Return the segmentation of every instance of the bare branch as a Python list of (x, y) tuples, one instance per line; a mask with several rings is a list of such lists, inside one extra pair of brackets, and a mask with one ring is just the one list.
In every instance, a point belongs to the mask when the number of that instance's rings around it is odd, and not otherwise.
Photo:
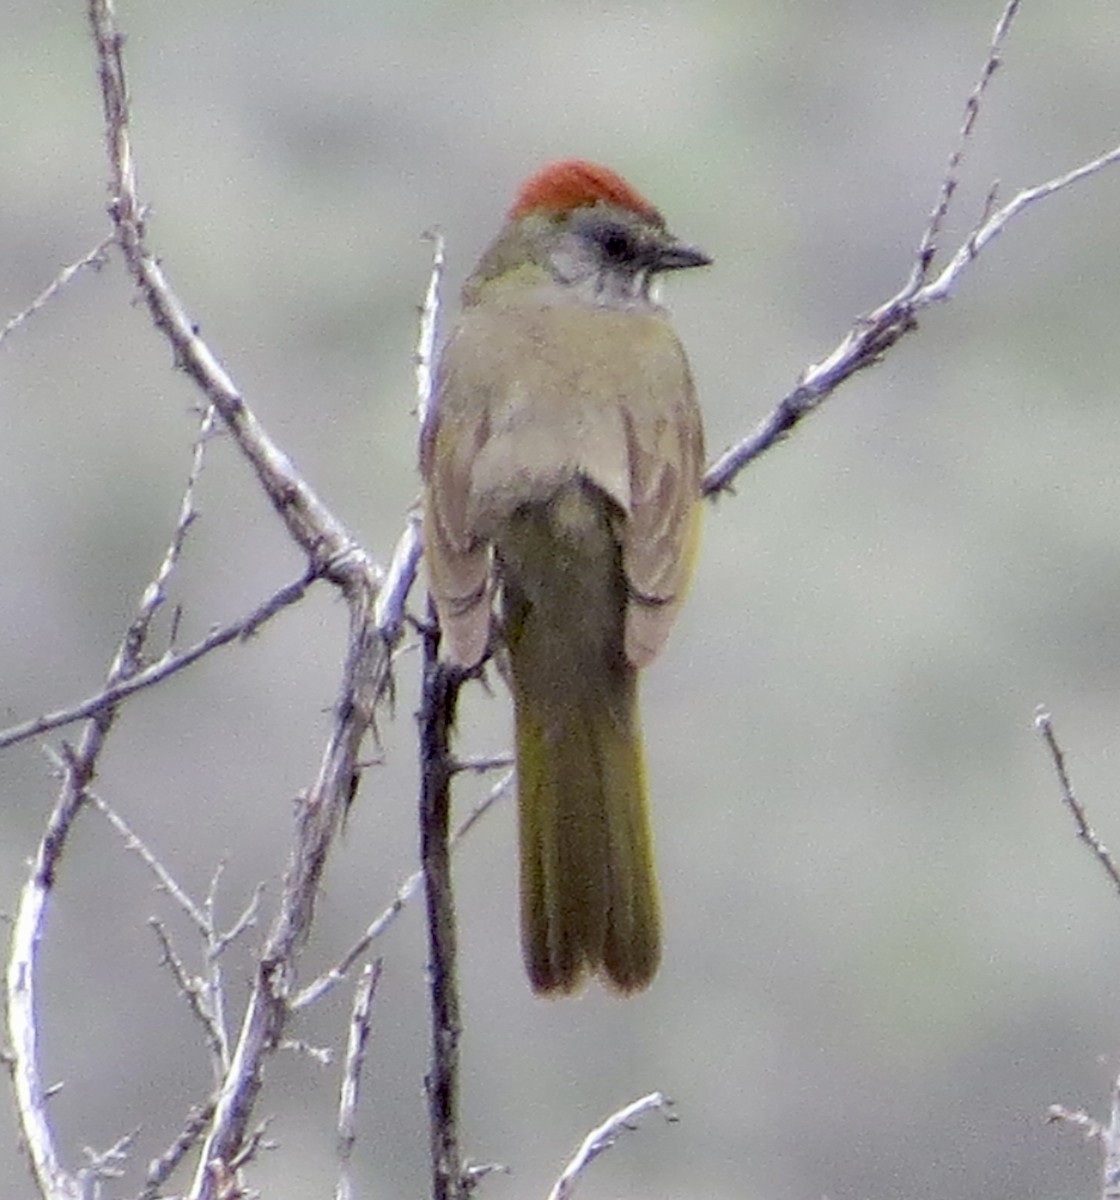
[(310, 558), (309, 576), (326, 575), (344, 591), (350, 611), (350, 636), (338, 702), (317, 779), (299, 809), (290, 866), (273, 929), (266, 940), (242, 1026), (216, 1100), (213, 1117), (190, 1193), (194, 1200), (214, 1200), (222, 1190), (240, 1185), (235, 1173), (261, 1142), (258, 1134), (249, 1132), (250, 1118), (262, 1081), (265, 1060), (282, 1042), (298, 954), (312, 923), (318, 886), (329, 848), (360, 777), (358, 750), (387, 677), (390, 646), (379, 636), (370, 619), (370, 606), (382, 576), (338, 519), (331, 513), (261, 427), (173, 292), (155, 255), (148, 249), (128, 121), (128, 97), (122, 55), (123, 39), (116, 26), (112, 0), (89, 0), (88, 12), (97, 54), (111, 176), (111, 215), (127, 265), (157, 326), (172, 347), (176, 364), (192, 378), (221, 417), (291, 535)]
[[(396, 643), (403, 625), (405, 604), (414, 582), (422, 549), (422, 531), (419, 511), (415, 509), (409, 514), (377, 596), (374, 617), (375, 624), (387, 641)], [(433, 260), (427, 289), (421, 306), (416, 358), (417, 412), (422, 426), (432, 403), (435, 349), (441, 296), (440, 292), (445, 264), (445, 243), (442, 234), (437, 231), (430, 231), (425, 235), (433, 245)]]
[[(1059, 1105), (1051, 1105), (1046, 1118), (1052, 1123), (1064, 1123), (1078, 1128), (1090, 1139), (1099, 1139), (1103, 1148), (1102, 1177), (1102, 1197), (1106, 1200), (1116, 1200), (1120, 1195), (1120, 1073), (1113, 1079), (1109, 1122), (1104, 1126), (1081, 1110), (1071, 1110)], [(1079, 839), (1088, 846), (1116, 889), (1120, 893), (1120, 872), (1113, 857), (1089, 824), (1085, 810), (1075, 794), (1065, 761), (1065, 755), (1053, 729), (1051, 714), (1040, 706), (1035, 715), (1035, 725), (1047, 748), (1057, 777), (1063, 801), (1073, 817)]]
[(1099, 1141), (1102, 1147), (1101, 1194), (1102, 1200), (1116, 1200), (1120, 1195), (1120, 1074), (1113, 1079), (1109, 1122), (1105, 1126), (1080, 1109), (1072, 1110), (1056, 1104), (1049, 1107), (1046, 1118), (1048, 1123), (1069, 1125), (1081, 1131), (1087, 1141)]
[(100, 1190), (97, 1186), (101, 1181), (123, 1178), (130, 1150), (140, 1130), (135, 1130), (123, 1136), (106, 1150), (96, 1151), (89, 1147), (82, 1148), (89, 1165), (79, 1170), (78, 1175), (86, 1195), (99, 1194)]
[(341, 1088), (337, 1128), (338, 1132), (339, 1179), (336, 1189), (336, 1200), (352, 1200), (355, 1194), (351, 1172), (351, 1158), (356, 1139), (356, 1118), (362, 1072), (364, 1065), (371, 1024), (372, 1006), (383, 963), (379, 960), (364, 966), (356, 991), (350, 1019), (350, 1032)]
[[(61, 1166), (46, 1110), (47, 1092), (40, 1077), (36, 991), (38, 954), (55, 874), (73, 824), (83, 807), (92, 799), (91, 787), (102, 751), (116, 716), (116, 706), (109, 702), (93, 710), (76, 750), (65, 746), (61, 766), (62, 786), (21, 893), (12, 931), (6, 977), (7, 1022), (11, 1048), (10, 1069), (18, 1119), (32, 1171), (43, 1200), (78, 1200), (84, 1188), (81, 1175), (75, 1176)], [(142, 655), (160, 599), (160, 582), (179, 553), (170, 549), (154, 580), (146, 587), (136, 615), (123, 636), (108, 672), (106, 692), (118, 687), (138, 673)], [(173, 535), (172, 546), (181, 545), (185, 527)]]
[(1100, 1123), (1082, 1110), (1071, 1110), (1056, 1104), (1050, 1106), (1047, 1111), (1046, 1120), (1048, 1124), (1066, 1124), (1080, 1130), (1088, 1141), (1104, 1137), (1104, 1130)]
[(426, 232), (425, 238), (431, 242), (433, 250), (432, 266), (424, 299), (421, 306), (417, 352), (416, 351), (417, 414), (421, 426), (425, 423), (432, 404), (433, 392), (435, 349), (438, 331), (438, 321), (441, 299), (441, 289), (445, 264), (445, 239), (441, 232), (433, 229)]
[[(87, 800), (87, 788), (95, 773), (97, 761), (116, 713), (111, 708), (98, 713), (85, 730), (77, 751), (68, 752), (60, 793), (34, 857), (29, 876), (21, 892), (11, 936), (6, 979), (6, 1001), (11, 1074), (16, 1109), (23, 1142), (42, 1200), (81, 1200), (82, 1186), (77, 1178), (62, 1168), (46, 1109), (49, 1092), (43, 1084), (39, 1069), (39, 1041), (37, 1017), (37, 959), (56, 870), (74, 821)], [(112, 673), (128, 671), (123, 644)]]
[(181, 651), (168, 650), (155, 662), (129, 676), (116, 679), (95, 695), (68, 708), (50, 712), (0, 731), (0, 750), (50, 731), (113, 709), (121, 701), (137, 692), (164, 681), (214, 650), (237, 640), (246, 640), (277, 613), (300, 600), (317, 577), (310, 572), (284, 586), (246, 616), (216, 629), (189, 648)]
[(211, 1054), (215, 1077), (220, 1080), (229, 1063), (229, 1048), (228, 1037), (224, 1026), (213, 1010), (205, 981), (198, 976), (192, 975), (176, 951), (164, 924), (156, 919), (150, 919), (150, 924), (160, 942), (163, 953), (163, 960), (170, 970), (180, 993), (186, 1001), (191, 1013), (203, 1028)]
[[(294, 1011), (308, 1007), (344, 980), (356, 962), (366, 954), (374, 941), (384, 933), (419, 889), (425, 877), (419, 869), (407, 878), (388, 907), (374, 920), (362, 936), (335, 966), (308, 985), (292, 998), (290, 1006)], [(477, 804), (457, 828), (451, 840), (453, 850), (495, 803), (510, 792), (515, 773), (511, 769), (497, 782), (484, 799)]]
[(313, 920), (319, 885), (329, 849), (359, 780), (358, 752), (387, 668), (387, 648), (372, 624), (370, 595), (352, 594), (350, 640), (334, 720), (316, 782), (298, 810), (291, 862), (281, 895), (278, 915), (261, 954), (253, 988), (228, 1071), (218, 1094), (213, 1122), (204, 1145), (190, 1194), (193, 1200), (216, 1200), (222, 1176), (242, 1154), (252, 1111), (262, 1083), (265, 1060), (280, 1044), (289, 1013), (298, 953), (305, 942)]
[(983, 217), (935, 278), (927, 282), (936, 238), (956, 188), (955, 170), (963, 153), (963, 142), (971, 134), (983, 92), (999, 61), (999, 50), (1019, 1), (1011, 0), (998, 23), (981, 81), (970, 96), (960, 143), (950, 160), (950, 168), (918, 248), (916, 262), (903, 289), (858, 321), (824, 360), (807, 368), (795, 386), (750, 435), (728, 449), (708, 468), (702, 484), (704, 495), (711, 496), (729, 488), (740, 471), (786, 436), (852, 375), (877, 363), (900, 338), (917, 328), (917, 314), (932, 304), (949, 299), (963, 272), (1008, 223), (1031, 205), (1106, 169), (1120, 160), (1120, 146), (1045, 183), (1021, 191), (1007, 204), (993, 211), (994, 192), (990, 194)]
[(314, 1045), (304, 1039), (294, 1038), (286, 1038), (279, 1043), (277, 1049), (308, 1058), (319, 1067), (329, 1067), (334, 1060), (334, 1052), (330, 1047)]
[(230, 1057), (228, 1030), (225, 1015), (224, 983), (219, 959), (227, 946), (256, 923), (263, 887), (259, 884), (244, 909), (227, 932), (219, 932), (215, 918), (216, 894), (222, 872), (221, 865), (215, 872), (204, 905), (200, 907), (177, 882), (169, 870), (121, 815), (99, 795), (91, 791), (88, 799), (121, 835), (127, 848), (137, 854), (154, 876), (160, 889), (171, 897), (200, 933), (206, 944), (206, 977), (192, 974), (176, 951), (164, 925), (154, 918), (150, 922), (163, 949), (164, 958), (193, 1014), (202, 1026), (210, 1049), (215, 1077), (219, 1081), (229, 1066)]
[(661, 1093), (655, 1091), (635, 1101), (612, 1114), (601, 1124), (588, 1133), (576, 1153), (566, 1166), (549, 1193), (548, 1200), (569, 1200), (581, 1175), (600, 1154), (611, 1148), (624, 1133), (634, 1131), (638, 1118), (650, 1111), (661, 1111), (669, 1121), (674, 1119), (671, 1113), (672, 1102)]
[[(240, 1170), (257, 1156), (260, 1150), (270, 1150), (276, 1148), (277, 1143), (265, 1137), (272, 1118), (266, 1118), (255, 1127), (230, 1165), (232, 1173)], [(239, 1200), (244, 1194), (243, 1190), (238, 1190), (232, 1195), (231, 1200)], [(226, 1191), (219, 1192), (218, 1200), (226, 1200)], [(220, 1176), (223, 1172), (217, 1171), (215, 1175)]]
[(483, 774), (494, 770), (510, 768), (514, 766), (515, 760), (513, 755), (508, 753), (502, 753), (493, 755), (481, 756), (468, 756), (456, 758), (453, 763), (453, 770), (457, 773), (464, 773)]
[(959, 182), (959, 172), (967, 147), (980, 112), (980, 104), (991, 80), (1001, 64), (1002, 47), (1019, 8), (1020, 0), (1009, 0), (995, 28), (982, 72), (965, 105), (965, 112), (957, 143), (949, 158), (939, 195), (919, 244), (909, 286), (914, 292), (925, 283), (937, 249), (936, 244)]
[(1085, 809), (1075, 795), (1065, 761), (1064, 753), (1053, 730), (1051, 714), (1042, 707), (1035, 714), (1035, 725), (1049, 752), (1058, 779), (1063, 801), (1073, 817), (1079, 839), (1086, 844), (1095, 856), (1115, 888), (1120, 894), (1120, 871), (1110, 852), (1101, 841), (1089, 823)]
[(986, 245), (1002, 232), (1011, 220), (1036, 203), (1089, 178), (1120, 162), (1120, 144), (1102, 155), (1038, 185), (1021, 190), (1006, 204), (986, 217), (969, 236), (938, 276), (915, 295), (916, 307), (924, 307), (929, 304), (947, 299), (964, 271), (979, 255)]
[(182, 888), (157, 856), (121, 815), (116, 812), (100, 795), (91, 792), (88, 799), (108, 821), (124, 840), (126, 849), (136, 854), (154, 876), (159, 887), (169, 895), (205, 937), (209, 926), (207, 916)]
[(0, 342), (45, 306), (83, 270), (90, 268), (100, 268), (104, 263), (108, 250), (116, 240), (113, 235), (105, 239), (80, 259), (65, 267), (48, 286), (23, 310), (11, 318), (0, 330)]
[(428, 975), (431, 1028), (431, 1063), (425, 1081), (429, 1110), (429, 1128), (433, 1200), (462, 1200), (469, 1192), (470, 1184), (459, 1145), (459, 1042), (461, 1030), (457, 976), (457, 934), (450, 864), (449, 823), (451, 782), (454, 774), (451, 750), (451, 732), (463, 675), (439, 662), (439, 631), (433, 619), (424, 635), (424, 671), (419, 720), (421, 783), (420, 816), (421, 859), (425, 885), (429, 950)]
[(260, 903), (266, 887), (263, 883), (258, 883), (245, 907), (226, 932), (219, 932), (216, 924), (213, 920), (213, 904), (208, 896), (207, 910), (210, 915), (212, 940), (208, 947), (208, 956), (212, 961), (221, 956), (227, 947), (249, 930), (255, 927), (260, 913)]
[(317, 574), (322, 573), (344, 589), (373, 593), (381, 576), (364, 551), (267, 434), (171, 289), (159, 261), (146, 245), (145, 212), (139, 197), (129, 123), (127, 87), (122, 55), (123, 38), (117, 28), (112, 0), (88, 0), (88, 12), (97, 55), (111, 177), (109, 210), (124, 257), (155, 324), (171, 344), (175, 363), (189, 375), (220, 415), (295, 542), (305, 551)]
[(198, 434), (195, 440), (188, 477), (181, 501), (179, 514), (163, 560), (153, 580), (142, 597), (138, 619), (148, 624), (157, 609), (166, 600), (166, 586), (175, 570), (184, 548), (187, 532), (196, 519), (195, 494), (203, 467), (206, 446), (213, 434), (215, 426), (215, 408), (209, 404), (203, 412)]
[(183, 1129), (166, 1151), (149, 1163), (145, 1180), (145, 1186), (136, 1200), (155, 1200), (166, 1181), (190, 1151), (199, 1141), (213, 1114), (213, 1106), (211, 1102), (189, 1114)]
[(374, 623), (383, 638), (390, 644), (396, 644), (403, 626), (405, 604), (414, 582), (422, 549), (421, 520), (418, 512), (414, 511), (408, 514), (405, 527), (399, 538), (374, 605)]
[(1120, 1194), (1120, 1074), (1113, 1079), (1109, 1124), (1102, 1134), (1104, 1142), (1104, 1159), (1102, 1165), (1102, 1200), (1115, 1200)]

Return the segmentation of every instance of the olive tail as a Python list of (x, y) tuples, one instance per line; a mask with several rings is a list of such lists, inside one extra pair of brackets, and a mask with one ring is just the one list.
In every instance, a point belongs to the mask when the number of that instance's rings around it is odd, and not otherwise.
[(576, 485), (545, 504), (519, 509), (499, 546), (502, 573), (504, 630), (515, 709), (520, 831), (522, 946), (532, 988), (541, 993), (572, 993), (589, 972), (624, 994), (640, 990), (651, 982), (660, 959), (660, 925), (637, 708), (637, 673), (623, 655), (623, 629), (627, 594), (609, 500), (590, 485)]
[(530, 696), (519, 694), (516, 717), (521, 858), (522, 943), (527, 970), (535, 991), (567, 993), (577, 989), (588, 970), (624, 994), (642, 989), (653, 979), (660, 957), (659, 916), (639, 737), (635, 724), (633, 671), (627, 683), (629, 710), (623, 717), (606, 706), (573, 708), (559, 725), (543, 716)]

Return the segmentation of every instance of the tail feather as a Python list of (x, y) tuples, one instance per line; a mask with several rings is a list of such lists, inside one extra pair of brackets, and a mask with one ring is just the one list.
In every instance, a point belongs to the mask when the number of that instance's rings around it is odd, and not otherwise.
[(541, 720), (532, 695), (519, 688), (516, 703), (523, 951), (530, 979), (536, 991), (566, 993), (578, 988), (589, 971), (623, 993), (647, 987), (659, 963), (659, 918), (640, 742), (635, 724), (634, 683), (631, 671), (628, 712), (621, 714), (613, 706), (584, 703), (551, 721)]
[(513, 513), (497, 545), (502, 594), (503, 632), (515, 709), (521, 850), (522, 940), (527, 968), (534, 988), (541, 992), (571, 992), (589, 971), (624, 993), (648, 985), (659, 961), (659, 920), (636, 703), (637, 675), (623, 648), (628, 593), (615, 524), (619, 514), (609, 499), (592, 485), (577, 481), (545, 502), (522, 506)]

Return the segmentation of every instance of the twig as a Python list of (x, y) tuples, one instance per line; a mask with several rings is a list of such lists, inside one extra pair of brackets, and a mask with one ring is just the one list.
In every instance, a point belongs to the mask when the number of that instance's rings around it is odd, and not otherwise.
[(0, 330), (0, 342), (44, 307), (81, 271), (88, 268), (98, 268), (104, 263), (108, 249), (115, 243), (115, 237), (110, 235), (80, 259), (66, 266), (44, 290), (24, 309), (11, 318)]
[[(265, 1136), (271, 1121), (271, 1116), (258, 1123), (244, 1142), (241, 1149), (230, 1164), (230, 1171), (235, 1172), (240, 1171), (244, 1166), (257, 1157), (258, 1151), (275, 1149), (277, 1144)], [(245, 1194), (243, 1190), (238, 1190), (230, 1200), (239, 1200)], [(219, 1200), (225, 1200), (225, 1193), (219, 1193)], [(220, 1177), (225, 1173), (220, 1170), (214, 1173)]]
[(425, 1082), (428, 1099), (433, 1200), (461, 1200), (469, 1194), (470, 1182), (460, 1149), (458, 1120), (460, 1015), (457, 979), (457, 940), (448, 838), (451, 782), (454, 774), (450, 741), (455, 711), (463, 676), (439, 662), (439, 633), (433, 616), (423, 637), (424, 657), (422, 699), (419, 713), (421, 786), (420, 813), (421, 856), (425, 887), (429, 949), (428, 975), (431, 1025), (431, 1063)]
[(1102, 1167), (1102, 1200), (1115, 1200), (1120, 1194), (1120, 1074), (1113, 1079), (1109, 1125), (1103, 1132), (1104, 1156)]
[(215, 428), (215, 410), (213, 405), (207, 405), (202, 416), (198, 433), (195, 440), (187, 482), (181, 499), (179, 514), (163, 561), (142, 599), (141, 610), (149, 609), (153, 612), (166, 600), (166, 587), (177, 566), (183, 550), (187, 533), (197, 518), (195, 495), (204, 464), (205, 450)]
[[(423, 870), (417, 870), (407, 878), (388, 907), (368, 926), (365, 932), (336, 965), (306, 986), (291, 999), (290, 1006), (293, 1011), (301, 1010), (316, 1002), (346, 978), (355, 963), (366, 954), (373, 942), (384, 933), (419, 889), (424, 879)], [(507, 771), (484, 798), (474, 807), (452, 835), (450, 844), (452, 851), (495, 803), (510, 792), (514, 776), (513, 771)]]
[[(48, 1094), (39, 1071), (39, 1037), (37, 1017), (37, 974), (38, 954), (56, 871), (75, 819), (88, 799), (87, 790), (95, 775), (99, 756), (115, 717), (115, 708), (101, 709), (86, 726), (77, 749), (66, 753), (62, 785), (20, 896), (12, 929), (6, 977), (6, 1001), (11, 1074), (18, 1121), (33, 1175), (43, 1200), (81, 1200), (83, 1190), (79, 1179), (61, 1166), (46, 1108)], [(127, 634), (110, 668), (110, 682), (126, 677), (134, 665)]]
[(1066, 1124), (1078, 1129), (1082, 1132), (1086, 1140), (1093, 1140), (1104, 1137), (1104, 1129), (1100, 1123), (1083, 1110), (1071, 1110), (1055, 1103), (1048, 1108), (1046, 1116), (1047, 1124)]
[(428, 285), (420, 310), (419, 335), (416, 355), (417, 413), (420, 424), (425, 424), (431, 408), (433, 394), (435, 349), (438, 331), (438, 321), (441, 299), (441, 289), (445, 264), (445, 238), (439, 230), (433, 229), (426, 232), (424, 236), (432, 244), (432, 264)]
[[(422, 872), (424, 876), (429, 946), (428, 978), (431, 1027), (431, 1064), (425, 1079), (429, 1110), (429, 1131), (432, 1177), (432, 1200), (463, 1200), (474, 1182), (460, 1152), (458, 1118), (460, 1014), (456, 970), (457, 942), (450, 862), (450, 817), (451, 783), (454, 772), (450, 740), (462, 675), (443, 667), (438, 658), (439, 630), (431, 612), (423, 635), (423, 681), (419, 721), (420, 729), (421, 791), (419, 816)], [(421, 314), (417, 362), (418, 419), (425, 425), (433, 402), (433, 362), (444, 260), (444, 239), (438, 232), (428, 232), (433, 245), (432, 269)], [(419, 525), (414, 530), (419, 550)]]
[[(91, 710), (77, 748), (63, 748), (60, 792), (21, 893), (11, 937), (6, 980), (7, 1019), (11, 1051), (10, 1069), (18, 1119), (32, 1172), (44, 1200), (79, 1200), (86, 1186), (81, 1173), (74, 1175), (61, 1166), (46, 1110), (47, 1094), (40, 1078), (36, 992), (38, 955), (56, 871), (73, 825), (82, 808), (93, 799), (92, 787), (100, 756), (116, 716), (116, 701), (107, 699)], [(163, 599), (163, 588), (180, 555), (193, 510), (190, 500), (201, 463), (201, 447), (198, 443), (180, 515), (163, 560), (142, 596), (135, 615), (123, 636), (109, 668), (103, 696), (113, 694), (140, 673), (143, 653), (157, 611)]]
[(145, 1180), (145, 1187), (138, 1195), (137, 1200), (155, 1200), (166, 1181), (189, 1152), (199, 1141), (213, 1114), (213, 1103), (211, 1102), (189, 1114), (183, 1130), (163, 1153), (149, 1162)]
[(211, 918), (212, 941), (208, 946), (208, 957), (212, 960), (219, 958), (227, 947), (249, 930), (255, 927), (260, 913), (260, 903), (266, 887), (263, 883), (258, 883), (245, 907), (225, 933), (219, 932), (213, 920), (212, 904), (208, 896), (207, 911)]
[[(1012, 219), (1039, 201), (1100, 172), (1120, 160), (1120, 146), (1042, 184), (1022, 190), (1007, 204), (991, 212), (995, 194), (990, 194), (983, 217), (935, 278), (927, 281), (932, 258), (933, 242), (955, 190), (954, 173), (962, 148), (950, 158), (950, 169), (918, 249), (916, 262), (903, 289), (858, 321), (824, 360), (807, 368), (794, 388), (748, 436), (725, 451), (705, 472), (703, 493), (710, 497), (729, 488), (740, 471), (784, 438), (852, 375), (875, 364), (900, 338), (917, 328), (917, 314), (935, 303), (948, 300), (964, 271)], [(971, 133), (982, 94), (998, 60), (998, 51), (1019, 2), (1011, 0), (996, 31), (981, 81), (970, 97), (963, 137)]]
[(549, 1193), (548, 1200), (569, 1200), (581, 1175), (600, 1154), (611, 1148), (624, 1133), (635, 1131), (637, 1119), (649, 1111), (660, 1111), (665, 1114), (667, 1120), (674, 1120), (671, 1110), (672, 1102), (661, 1093), (655, 1091), (635, 1101), (614, 1113), (587, 1134), (576, 1153), (567, 1164)]
[(182, 651), (168, 650), (157, 661), (127, 677), (116, 680), (94, 695), (70, 707), (50, 712), (0, 731), (0, 750), (114, 708), (123, 700), (137, 692), (162, 682), (222, 646), (238, 640), (246, 640), (282, 610), (301, 600), (316, 577), (310, 569), (298, 579), (282, 587), (249, 614), (214, 630), (192, 646)]
[[(980, 110), (980, 105), (989, 84), (1002, 62), (1001, 55), (1002, 47), (1019, 8), (1020, 0), (1010, 0), (996, 25), (989, 47), (987, 58), (979, 78), (966, 102), (964, 116), (957, 143), (948, 161), (938, 197), (920, 241), (909, 286), (915, 291), (926, 281), (937, 249), (936, 244), (959, 182), (959, 171)], [(989, 200), (989, 206), (994, 200), (993, 194)]]
[(138, 856), (155, 878), (159, 887), (170, 896), (204, 937), (209, 927), (207, 916), (178, 883), (158, 857), (120, 814), (98, 794), (90, 793), (90, 801), (121, 836), (127, 849)]
[(351, 1013), (349, 1038), (340, 1095), (337, 1129), (338, 1134), (339, 1177), (336, 1189), (336, 1200), (352, 1200), (355, 1194), (351, 1172), (351, 1158), (356, 1139), (356, 1119), (362, 1073), (370, 1031), (372, 1006), (382, 967), (382, 959), (364, 966), (359, 980)]
[[(1102, 1177), (1102, 1200), (1117, 1200), (1120, 1196), (1120, 1073), (1113, 1079), (1109, 1122), (1104, 1126), (1080, 1110), (1071, 1110), (1059, 1105), (1052, 1105), (1048, 1111), (1048, 1121), (1069, 1124), (1081, 1129), (1087, 1138), (1099, 1139), (1103, 1148)], [(1047, 748), (1058, 780), (1063, 802), (1073, 817), (1078, 837), (1087, 845), (1115, 888), (1120, 893), (1120, 872), (1113, 857), (1089, 824), (1084, 807), (1076, 797), (1065, 761), (1065, 755), (1053, 729), (1051, 714), (1041, 706), (1036, 712), (1035, 725)]]
[(478, 756), (467, 756), (456, 758), (453, 763), (453, 770), (457, 773), (485, 774), (494, 770), (511, 768), (514, 764), (514, 755), (507, 753), (494, 754), (496, 755)]
[(277, 918), (262, 951), (246, 1013), (232, 1055), (231, 1064), (217, 1097), (213, 1122), (202, 1149), (198, 1171), (190, 1192), (191, 1200), (216, 1200), (223, 1175), (241, 1157), (251, 1115), (262, 1084), (265, 1060), (280, 1044), (291, 1008), (296, 959), (313, 921), (319, 885), (329, 849), (359, 780), (358, 754), (387, 665), (387, 648), (372, 624), (369, 595), (352, 603), (349, 645), (332, 728), (316, 782), (301, 804), (297, 817), (291, 863), (284, 883)]
[(1053, 730), (1051, 714), (1042, 707), (1035, 714), (1035, 725), (1049, 752), (1058, 780), (1063, 801), (1073, 817), (1078, 838), (1088, 846), (1104, 870), (1116, 890), (1120, 893), (1120, 871), (1110, 852), (1101, 841), (1089, 823), (1084, 807), (1076, 797), (1066, 765), (1064, 753)]
[(292, 537), (306, 553), (316, 572), (324, 574), (348, 593), (356, 588), (367, 594), (374, 591), (381, 575), (363, 550), (266, 433), (171, 288), (159, 261), (146, 245), (145, 212), (139, 197), (129, 123), (128, 94), (122, 55), (123, 38), (117, 28), (112, 0), (88, 0), (88, 15), (97, 53), (110, 171), (110, 213), (125, 260), (156, 325), (171, 345), (176, 365), (184, 369), (219, 413)]
[[(388, 642), (395, 643), (399, 637), (404, 619), (405, 602), (414, 582), (422, 549), (421, 515), (415, 508), (407, 518), (376, 600), (374, 619), (376, 625)], [(442, 281), (445, 264), (445, 240), (440, 232), (432, 230), (424, 235), (432, 243), (433, 255), (428, 284), (421, 307), (416, 354), (417, 414), (421, 426), (426, 421), (432, 402), (434, 382), (434, 364)]]
[(118, 1179), (123, 1177), (129, 1153), (139, 1132), (137, 1129), (119, 1138), (117, 1142), (105, 1150), (97, 1151), (87, 1146), (82, 1149), (88, 1164), (79, 1170), (78, 1177), (86, 1195), (99, 1195), (100, 1191), (97, 1185), (103, 1180)]
[(1081, 1109), (1073, 1110), (1057, 1104), (1049, 1106), (1046, 1117), (1047, 1123), (1068, 1125), (1080, 1130), (1087, 1140), (1100, 1142), (1102, 1149), (1101, 1182), (1101, 1200), (1118, 1200), (1120, 1196), (1120, 1073), (1113, 1078), (1109, 1121), (1107, 1125), (1102, 1124)]
[(223, 1023), (213, 1008), (209, 991), (204, 980), (191, 974), (176, 951), (164, 924), (153, 917), (149, 922), (159, 941), (163, 952), (163, 960), (169, 968), (180, 993), (186, 1001), (191, 1013), (203, 1028), (210, 1049), (215, 1078), (220, 1081), (229, 1066), (229, 1045), (227, 1033)]
[(1008, 203), (992, 213), (976, 227), (938, 276), (916, 294), (914, 303), (919, 307), (948, 299), (961, 274), (990, 242), (1002, 232), (1009, 222), (1032, 205), (1097, 174), (1120, 161), (1120, 144), (1110, 150), (1091, 160), (1035, 186), (1020, 190)]
[(389, 644), (396, 644), (403, 626), (405, 604), (414, 582), (422, 549), (421, 520), (418, 512), (412, 512), (407, 517), (405, 527), (399, 538), (374, 605), (374, 622), (382, 636)]
[(320, 1067), (324, 1068), (330, 1066), (334, 1060), (334, 1051), (328, 1046), (321, 1046), (313, 1044), (304, 1039), (294, 1038), (286, 1038), (279, 1043), (277, 1049), (307, 1058)]
[(258, 884), (246, 906), (228, 931), (220, 933), (215, 917), (217, 887), (222, 874), (221, 864), (215, 872), (204, 904), (200, 907), (178, 883), (159, 858), (121, 815), (99, 795), (91, 791), (88, 799), (121, 835), (127, 848), (138, 855), (155, 878), (160, 889), (169, 895), (201, 934), (206, 946), (206, 976), (191, 974), (176, 950), (164, 925), (156, 919), (149, 921), (163, 949), (164, 958), (193, 1014), (203, 1027), (211, 1053), (215, 1078), (220, 1081), (230, 1064), (228, 1028), (226, 1023), (224, 983), (220, 959), (227, 946), (257, 922), (263, 886)]

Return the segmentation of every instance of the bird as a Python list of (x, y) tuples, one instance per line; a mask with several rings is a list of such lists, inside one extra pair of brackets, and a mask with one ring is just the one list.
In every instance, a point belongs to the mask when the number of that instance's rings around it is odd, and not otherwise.
[(547, 163), (522, 183), (502, 227), (462, 286), (460, 316), (438, 359), (433, 402), (421, 435), (424, 557), (445, 663), (468, 672), (493, 653), (513, 697), (520, 853), (521, 944), (531, 988), (544, 996), (575, 993), (591, 976), (623, 996), (648, 987), (661, 957), (660, 915), (637, 704), (637, 676), (660, 652), (685, 596), (698, 541), (704, 455), (703, 427), (688, 359), (654, 286), (665, 273), (709, 265), (709, 255), (671, 235), (660, 212), (616, 172), (580, 158)]

